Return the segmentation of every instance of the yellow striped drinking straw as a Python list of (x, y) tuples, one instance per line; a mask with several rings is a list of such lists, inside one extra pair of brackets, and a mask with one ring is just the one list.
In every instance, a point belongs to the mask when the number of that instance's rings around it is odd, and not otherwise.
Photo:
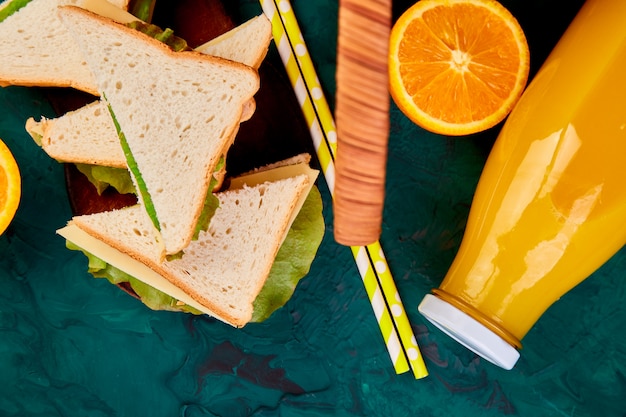
[[(274, 41), (308, 125), (322, 170), (332, 196), (334, 192), (334, 161), (336, 153), (336, 132), (334, 120), (322, 90), (313, 64), (289, 0), (260, 0), (263, 11), (272, 24)], [(422, 378), (428, 375), (424, 362), (379, 241), (369, 245), (351, 248), (359, 273), (362, 279), (396, 373), (403, 373), (412, 370), (415, 378)]]

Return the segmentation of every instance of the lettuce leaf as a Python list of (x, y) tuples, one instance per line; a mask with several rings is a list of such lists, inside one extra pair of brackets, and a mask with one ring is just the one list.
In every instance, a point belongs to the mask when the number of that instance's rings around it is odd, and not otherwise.
[(100, 196), (104, 190), (110, 186), (114, 188), (121, 194), (127, 194), (136, 193), (130, 174), (127, 169), (121, 168), (117, 168), (88, 164), (83, 164), (77, 163), (76, 166), (79, 171), (84, 174), (95, 187)]
[(15, 0), (10, 3), (4, 7), (0, 9), (0, 22), (4, 21), (8, 17), (20, 9), (28, 4), (31, 0)]
[[(214, 174), (211, 178), (201, 214), (196, 225), (195, 231), (192, 239), (197, 240), (201, 231), (207, 231), (211, 219), (219, 206), (219, 200), (213, 192), (218, 183), (218, 181)], [(225, 166), (225, 159), (222, 155), (214, 171), (214, 172), (218, 172)]]
[(155, 0), (130, 0), (128, 7), (129, 12), (138, 18), (145, 22), (151, 22), (153, 15), (155, 4)]
[[(137, 186), (137, 191), (140, 196), (147, 213), (157, 230), (161, 231), (159, 220), (158, 220), (151, 196), (147, 189), (141, 173), (138, 168), (136, 162), (128, 144), (124, 133), (121, 128), (113, 110), (110, 104), (107, 104), (107, 106), (119, 138), (122, 149), (126, 158), (128, 168), (132, 173), (135, 179)], [(103, 92), (103, 97), (106, 103), (106, 96)]]
[(191, 50), (187, 43), (184, 39), (174, 35), (173, 30), (169, 28), (163, 29), (156, 25), (139, 21), (134, 21), (125, 25), (139, 31), (146, 35), (156, 39), (167, 45), (176, 52)]

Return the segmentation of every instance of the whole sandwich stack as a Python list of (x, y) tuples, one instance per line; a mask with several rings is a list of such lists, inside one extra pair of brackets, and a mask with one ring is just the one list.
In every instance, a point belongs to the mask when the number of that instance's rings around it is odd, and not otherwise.
[[(54, 75), (58, 68), (44, 68), (47, 78), (34, 75), (17, 79), (8, 67), (0, 77), (0, 84), (71, 86), (95, 95), (92, 103), (55, 119), (27, 120), (26, 129), (53, 159), (105, 169), (109, 177), (125, 177), (137, 195), (137, 204), (120, 209), (77, 216), (57, 232), (67, 240), (68, 246), (88, 254), (91, 274), (106, 277), (113, 283), (127, 282), (148, 307), (207, 314), (237, 327), (266, 318), (289, 299), (299, 279), (306, 275), (324, 234), (321, 199), (314, 184), (319, 172), (309, 166), (310, 157), (303, 154), (234, 178), (227, 177), (226, 156), (236, 138), (240, 123), (249, 119), (255, 110), (254, 96), (259, 87), (258, 69), (272, 37), (268, 19), (261, 15), (193, 50), (171, 32), (140, 21), (116, 5), (101, 1), (31, 0), (0, 22), (0, 30), (16, 38), (21, 22), (48, 9), (58, 51), (72, 48), (72, 61), (61, 66), (82, 69), (63, 79)], [(0, 43), (0, 56), (10, 54), (8, 43)], [(29, 49), (37, 51), (45, 44), (41, 41)]]

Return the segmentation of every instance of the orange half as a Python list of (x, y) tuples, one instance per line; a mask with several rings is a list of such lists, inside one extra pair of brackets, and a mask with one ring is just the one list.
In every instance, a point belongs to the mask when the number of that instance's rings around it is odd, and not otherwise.
[(518, 22), (510, 12), (495, 0), (420, 0), (405, 12), (393, 26), (390, 37), (389, 60), (389, 72), (390, 92), (395, 102), (402, 112), (415, 123), (432, 132), (449, 135), (465, 135), (478, 132), (494, 126), (506, 117), (520, 97), (526, 85), (529, 69), (529, 50), (525, 35)]
[(0, 139), (0, 235), (4, 232), (12, 220), (17, 210), (21, 195), (21, 179), (17, 163), (14, 158), (9, 149), (4, 142)]

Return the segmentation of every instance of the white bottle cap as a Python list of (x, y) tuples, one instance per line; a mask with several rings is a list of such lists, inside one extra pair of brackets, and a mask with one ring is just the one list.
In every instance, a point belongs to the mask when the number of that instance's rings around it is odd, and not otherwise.
[(472, 351), (503, 369), (511, 370), (521, 355), (518, 350), (492, 331), (469, 315), (445, 301), (431, 294), (427, 294), (418, 307), (419, 312), (445, 333)]

